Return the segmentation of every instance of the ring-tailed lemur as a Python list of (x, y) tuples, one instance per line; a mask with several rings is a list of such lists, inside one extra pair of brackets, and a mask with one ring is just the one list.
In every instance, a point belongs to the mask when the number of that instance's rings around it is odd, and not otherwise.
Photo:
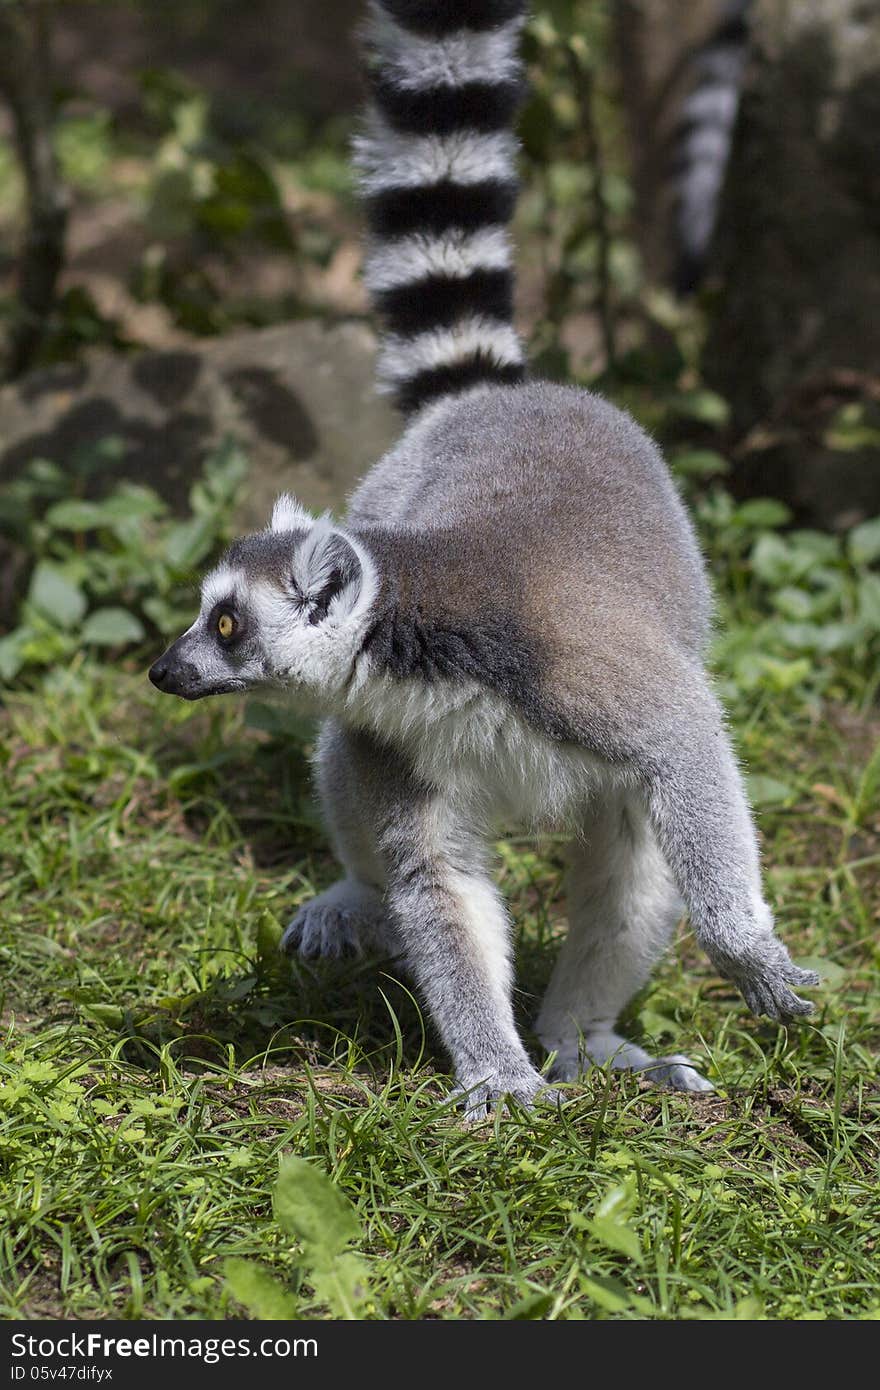
[(727, 172), (746, 61), (749, 36), (748, 13), (752, 0), (723, 0), (717, 24), (708, 40), (697, 50), (692, 63), (693, 79), (690, 91), (684, 99), (674, 135), (673, 179), (675, 188), (674, 231), (676, 261), (674, 286), (680, 295), (690, 294), (700, 284), (715, 229), (725, 176)]
[(297, 912), (283, 944), (309, 957), (375, 948), (405, 957), (475, 1114), (507, 1094), (530, 1103), (543, 1083), (513, 1025), (510, 922), (490, 872), (490, 844), (500, 822), (569, 827), (573, 835), (568, 934), (536, 1024), (541, 1041), (555, 1056), (549, 1077), (571, 1079), (590, 1061), (640, 1069), (690, 1091), (711, 1089), (684, 1056), (653, 1058), (615, 1033), (615, 1021), (666, 948), (683, 899), (702, 945), (719, 971), (737, 984), (753, 1010), (783, 1020), (810, 1010), (791, 988), (818, 983), (815, 975), (792, 964), (762, 896), (758, 847), (740, 776), (702, 661), (711, 605), (703, 563), (681, 502), (657, 449), (630, 417), (587, 391), (525, 380), (522, 349), (511, 322), (511, 264), (506, 228), (516, 191), (513, 115), (523, 82), (517, 46), (525, 6), (518, 0), (374, 0), (367, 41), (373, 105), (356, 151), (370, 223), (366, 279), (387, 324), (381, 368), (410, 420), (401, 438), (355, 491), (344, 526), (310, 516), (289, 496), (279, 499), (267, 530), (238, 540), (203, 584), (201, 614), (149, 672), (154, 685), (185, 698), (268, 687), (323, 714), (316, 776), (344, 879)]

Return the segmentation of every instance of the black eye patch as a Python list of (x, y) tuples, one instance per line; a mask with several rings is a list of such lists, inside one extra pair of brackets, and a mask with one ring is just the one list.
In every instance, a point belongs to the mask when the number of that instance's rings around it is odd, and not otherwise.
[[(207, 632), (215, 636), (224, 649), (228, 649), (236, 645), (245, 634), (246, 624), (232, 597), (215, 603), (207, 619)], [(230, 621), (232, 626), (230, 631), (225, 632), (224, 628)]]

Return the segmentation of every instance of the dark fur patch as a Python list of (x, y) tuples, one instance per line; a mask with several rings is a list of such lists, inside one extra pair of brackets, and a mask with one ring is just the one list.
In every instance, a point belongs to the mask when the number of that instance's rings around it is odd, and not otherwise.
[(475, 681), (509, 700), (533, 726), (555, 739), (569, 739), (571, 732), (566, 723), (540, 701), (542, 658), (538, 645), (525, 634), (511, 615), (479, 614), (470, 627), (426, 619), (418, 609), (407, 612), (392, 602), (377, 617), (362, 646), (376, 663), (377, 669), (402, 679)]
[(371, 75), (371, 89), (377, 107), (395, 129), (405, 133), (445, 135), (464, 130), (487, 133), (505, 129), (512, 123), (523, 94), (523, 83), (515, 81), (493, 83), (473, 82), (454, 87), (438, 85), (427, 90), (402, 90), (379, 71)]
[(466, 277), (435, 275), (375, 295), (376, 304), (392, 331), (403, 334), (412, 334), (438, 327), (450, 326), (467, 314), (476, 313), (505, 322), (511, 322), (513, 311), (513, 284), (511, 272), (504, 270), (479, 270)]
[(391, 189), (367, 198), (366, 208), (371, 230), (378, 237), (393, 238), (416, 232), (441, 233), (453, 229), (472, 231), (487, 226), (507, 223), (511, 218), (516, 202), (518, 187), (516, 180), (489, 179), (475, 184), (463, 185), (444, 179), (430, 186)]
[(522, 14), (526, 8), (522, 0), (381, 0), (382, 8), (401, 26), (413, 32), (427, 36), (438, 37), (463, 29), (482, 31), (497, 28)]
[(451, 365), (422, 371), (397, 388), (396, 399), (401, 410), (408, 413), (419, 409), (430, 400), (448, 394), (461, 391), (485, 381), (501, 385), (512, 385), (522, 382), (526, 376), (524, 364), (500, 365), (487, 353), (479, 352), (466, 359)]
[(521, 689), (534, 682), (535, 656), (524, 640), (517, 637), (515, 622), (500, 618), (486, 618), (473, 628), (464, 629), (427, 621), (419, 610), (407, 612), (396, 606), (390, 605), (374, 622), (363, 646), (382, 669), (401, 679), (418, 677), (429, 682), (439, 679), (473, 679), (498, 689)]
[(709, 46), (732, 46), (738, 48), (743, 46), (748, 42), (749, 34), (749, 25), (744, 13), (740, 13), (732, 16), (720, 25), (713, 37)]
[(250, 583), (259, 580), (279, 581), (290, 574), (296, 545), (304, 538), (305, 534), (265, 531), (241, 537), (232, 543), (222, 559), (228, 567), (242, 569)]

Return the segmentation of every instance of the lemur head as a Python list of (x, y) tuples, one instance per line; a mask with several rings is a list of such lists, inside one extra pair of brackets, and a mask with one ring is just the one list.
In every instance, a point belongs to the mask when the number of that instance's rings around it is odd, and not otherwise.
[(344, 688), (351, 676), (377, 587), (375, 566), (360, 543), (325, 517), (315, 519), (286, 494), (275, 505), (268, 529), (235, 541), (218, 567), (203, 580), (200, 616), (153, 665), (148, 675), (157, 689), (192, 701), (210, 695), (267, 687), (304, 696), (309, 704), (323, 706)]

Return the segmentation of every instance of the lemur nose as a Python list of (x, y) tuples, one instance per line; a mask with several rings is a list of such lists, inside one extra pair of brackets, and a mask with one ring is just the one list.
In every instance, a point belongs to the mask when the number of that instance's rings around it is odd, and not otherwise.
[(150, 680), (157, 688), (161, 689), (168, 672), (168, 666), (159, 659), (150, 669), (148, 674)]

